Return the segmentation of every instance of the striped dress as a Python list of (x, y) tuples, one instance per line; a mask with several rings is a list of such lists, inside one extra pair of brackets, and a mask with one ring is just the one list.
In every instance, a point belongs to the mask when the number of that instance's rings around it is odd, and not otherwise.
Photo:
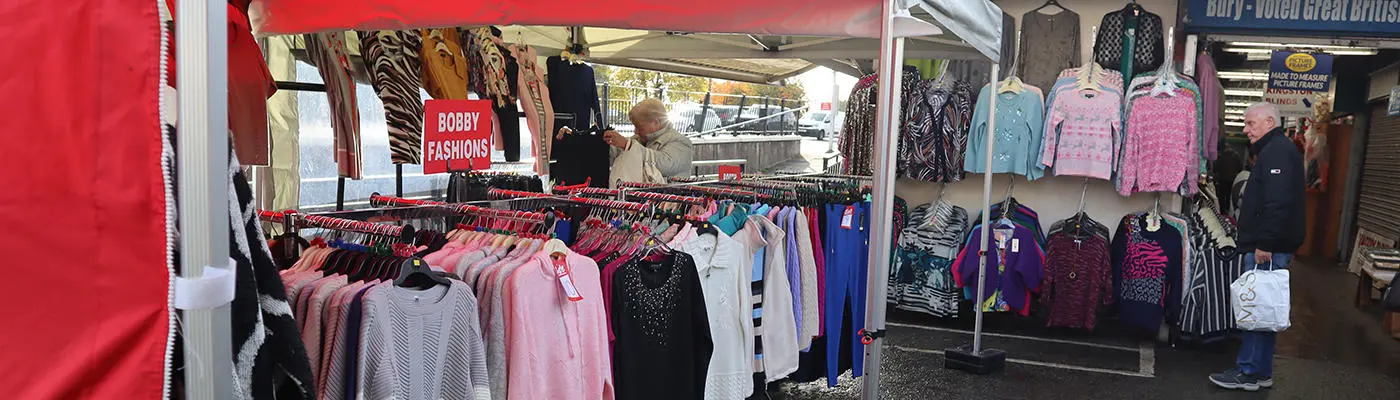
[(421, 73), (422, 69), (421, 55), (422, 41), (421, 34), (416, 30), (361, 32), (363, 58), (370, 73), (372, 85), (384, 105), (386, 121), (388, 128), (391, 161), (396, 164), (421, 164), (421, 140), (424, 111), (419, 89), (422, 85)]

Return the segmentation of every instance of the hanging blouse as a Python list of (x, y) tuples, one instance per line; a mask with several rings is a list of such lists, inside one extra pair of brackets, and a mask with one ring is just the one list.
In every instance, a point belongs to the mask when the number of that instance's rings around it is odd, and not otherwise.
[[(983, 86), (976, 108), (973, 113), (972, 124), (966, 148), (964, 171), (978, 173), (984, 172), (987, 154), (986, 143), (988, 134), (992, 135), (994, 146), (992, 150), (992, 169), (989, 173), (1013, 173), (1025, 176), (1031, 180), (1039, 179), (1044, 173), (1039, 158), (1043, 125), (1043, 104), (1038, 92), (1025, 85), (1020, 92), (991, 93), (991, 85)], [(990, 118), (995, 118), (995, 132), (987, 133)], [(991, 101), (996, 101), (997, 108), (994, 116), (989, 114)]]
[(676, 252), (659, 261), (632, 260), (618, 269), (614, 276), (611, 323), (615, 337), (613, 358), (617, 399), (704, 399), (704, 385), (710, 359), (714, 349), (704, 295), (693, 259), (688, 254)]
[(511, 47), (511, 53), (519, 64), (518, 85), (523, 114), (531, 132), (536, 156), (534, 170), (537, 175), (549, 175), (548, 162), (550, 158), (552, 141), (552, 128), (554, 124), (554, 113), (550, 95), (542, 70), (536, 61), (538, 56), (531, 46)]
[(1155, 70), (1164, 63), (1163, 26), (1161, 18), (1156, 14), (1144, 10), (1136, 3), (1132, 3), (1121, 9), (1104, 15), (1098, 29), (1093, 51), (1096, 62), (1105, 69), (1120, 71), (1124, 77), (1130, 77), (1142, 72)]
[(305, 35), (307, 51), (313, 64), (317, 66), (328, 95), (334, 138), (335, 158), (338, 168), (338, 176), (353, 179), (360, 179), (362, 172), (362, 155), (359, 119), (353, 71), (350, 65), (343, 32), (326, 32)]
[[(1125, 196), (1138, 192), (1175, 192), (1188, 182), (1193, 183), (1200, 167), (1199, 132), (1197, 103), (1191, 93), (1183, 89), (1171, 89), (1169, 94), (1140, 96), (1131, 100), (1122, 153), (1118, 192)], [(1188, 194), (1194, 193), (1196, 185), (1187, 184)]]
[(485, 97), (493, 99), (497, 106), (503, 106), (514, 101), (514, 95), (510, 88), (509, 77), (506, 70), (506, 57), (498, 46), (489, 27), (476, 28), (474, 35), (483, 67), (483, 79), (485, 83)]
[(873, 140), (875, 134), (876, 112), (875, 99), (877, 74), (872, 74), (861, 78), (853, 88), (847, 102), (846, 117), (838, 146), (843, 156), (843, 163), (842, 172), (847, 174), (862, 175), (871, 175)]
[(423, 87), (434, 99), (468, 99), (468, 85), (467, 62), (460, 43), (460, 36), (455, 28), (421, 29), (422, 44), (421, 49)]
[(388, 130), (391, 161), (396, 164), (421, 164), (421, 139), (423, 128), (424, 109), (419, 89), (422, 85), (420, 50), (422, 46), (420, 33), (416, 30), (387, 31), (360, 31), (362, 55), (371, 79), (371, 83), (384, 106), (385, 119)]

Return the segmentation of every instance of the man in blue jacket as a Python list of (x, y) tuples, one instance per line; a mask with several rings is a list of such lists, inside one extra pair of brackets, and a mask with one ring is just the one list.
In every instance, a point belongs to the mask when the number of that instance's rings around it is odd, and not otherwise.
[[(1305, 232), (1305, 191), (1302, 156), (1294, 145), (1284, 134), (1277, 109), (1274, 105), (1260, 102), (1252, 105), (1246, 110), (1244, 131), (1251, 142), (1251, 151), (1257, 156), (1243, 193), (1239, 211), (1238, 250), (1245, 253), (1245, 269), (1266, 269), (1286, 268), (1297, 248), (1303, 243)], [(1208, 377), (1213, 383), (1224, 388), (1252, 391), (1273, 386), (1272, 363), (1276, 346), (1277, 332), (1246, 331), (1241, 333), (1242, 342), (1237, 359), (1237, 367)]]

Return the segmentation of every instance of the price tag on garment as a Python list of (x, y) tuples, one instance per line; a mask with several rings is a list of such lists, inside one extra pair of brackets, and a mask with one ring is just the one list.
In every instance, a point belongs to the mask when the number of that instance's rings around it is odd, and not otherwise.
[(1150, 232), (1155, 232), (1159, 230), (1161, 225), (1161, 218), (1156, 216), (1148, 216), (1146, 223), (1146, 229)]
[(844, 229), (852, 229), (853, 225), (854, 205), (846, 207), (844, 211), (841, 220), (840, 227)]
[(583, 299), (572, 281), (570, 270), (566, 260), (566, 256), (560, 255), (552, 255), (551, 259), (553, 263), (556, 277), (569, 301), (580, 301)]
[(1016, 253), (1020, 252), (1019, 251), (1019, 239), (1013, 238), (1011, 241), (1011, 252)]
[(429, 174), (463, 170), (483, 170), (490, 169), (492, 145), (492, 112), (490, 100), (427, 100), (424, 105), (424, 122), (422, 142), (422, 153), (423, 173)]

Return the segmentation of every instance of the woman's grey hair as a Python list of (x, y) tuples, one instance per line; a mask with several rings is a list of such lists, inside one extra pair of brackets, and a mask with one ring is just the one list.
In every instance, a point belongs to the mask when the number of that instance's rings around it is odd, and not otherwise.
[(1274, 104), (1266, 102), (1257, 102), (1248, 106), (1245, 112), (1245, 115), (1255, 115), (1263, 117), (1272, 118), (1274, 122), (1274, 127), (1281, 126), (1282, 122), (1279, 110), (1277, 108)]
[(640, 121), (651, 121), (663, 126), (669, 125), (668, 116), (668, 112), (664, 103), (658, 99), (652, 98), (647, 98), (638, 103), (629, 111), (628, 115)]

